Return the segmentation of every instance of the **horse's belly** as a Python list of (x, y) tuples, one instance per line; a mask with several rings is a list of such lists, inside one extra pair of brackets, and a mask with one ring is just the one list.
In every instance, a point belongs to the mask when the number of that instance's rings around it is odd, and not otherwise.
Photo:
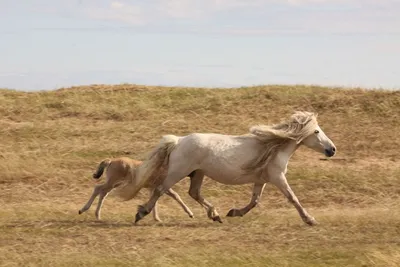
[(212, 169), (204, 170), (204, 174), (208, 177), (220, 183), (230, 185), (239, 185), (244, 184), (253, 183), (257, 182), (257, 179), (248, 176), (243, 175), (241, 171), (227, 170), (228, 169), (218, 168)]
[(205, 175), (218, 182), (229, 185), (237, 185), (251, 183), (255, 183), (257, 179), (249, 175), (245, 175), (245, 171), (241, 167), (253, 158), (254, 150), (252, 144), (245, 144), (242, 139), (213, 134), (212, 136), (202, 137), (203, 140), (198, 141), (195, 152), (198, 159), (198, 169), (201, 169)]

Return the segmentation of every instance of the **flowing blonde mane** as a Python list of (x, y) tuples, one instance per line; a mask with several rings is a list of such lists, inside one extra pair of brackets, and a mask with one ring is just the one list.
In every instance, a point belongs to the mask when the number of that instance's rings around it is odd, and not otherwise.
[(250, 134), (254, 136), (259, 140), (263, 147), (262, 152), (255, 160), (244, 166), (243, 168), (246, 172), (263, 171), (270, 161), (278, 152), (281, 148), (291, 140), (295, 140), (298, 145), (309, 135), (313, 134), (318, 124), (317, 121), (317, 115), (313, 113), (309, 112), (298, 111), (293, 114), (290, 117), (287, 121), (272, 125), (258, 125), (250, 127)]

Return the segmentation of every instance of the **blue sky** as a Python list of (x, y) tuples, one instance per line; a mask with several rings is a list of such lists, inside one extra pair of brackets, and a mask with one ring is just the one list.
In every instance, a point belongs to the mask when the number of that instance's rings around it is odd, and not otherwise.
[(122, 0), (118, 1), (100, 0), (0, 0), (0, 86), (24, 90), (54, 89), (74, 85), (100, 83), (116, 84), (123, 83), (217, 87), (230, 87), (265, 84), (309, 84), (395, 88), (400, 89), (400, 0), (184, 0)]

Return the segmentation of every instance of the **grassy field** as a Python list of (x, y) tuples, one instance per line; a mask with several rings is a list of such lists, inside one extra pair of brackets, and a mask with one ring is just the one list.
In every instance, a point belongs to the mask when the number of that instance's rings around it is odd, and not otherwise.
[[(288, 266), (292, 267), (355, 266), (400, 266), (400, 159), (400, 92), (312, 87), (292, 87), (276, 86), (229, 89), (166, 88), (126, 85), (112, 86), (95, 85), (44, 92), (31, 93), (0, 89), (0, 266), (244, 266)], [(104, 203), (101, 222), (94, 219), (94, 207), (83, 215), (78, 215), (78, 211), (89, 197), (96, 182), (90, 177), (98, 163), (105, 157), (126, 156), (142, 160), (164, 134), (187, 134), (193, 132), (210, 132), (236, 134), (246, 134), (250, 125), (275, 123), (286, 118), (295, 110), (317, 111), (321, 127), (337, 146), (338, 154), (333, 160), (322, 160), (324, 156), (306, 148), (300, 148), (289, 163), (288, 180), (302, 204), (320, 224), (313, 227), (304, 224), (291, 204), (271, 185), (267, 185), (260, 205), (242, 218), (223, 218), (224, 224), (212, 222), (198, 204), (187, 195), (188, 181), (184, 180), (173, 187), (196, 215), (194, 219), (189, 218), (173, 199), (163, 196), (160, 201), (160, 216), (163, 222), (155, 223), (150, 215), (136, 226), (132, 224), (137, 206), (147, 199), (146, 191), (141, 192), (138, 198), (128, 202), (109, 197)], [(202, 193), (224, 215), (233, 207), (242, 207), (250, 201), (251, 185), (229, 186), (218, 184), (206, 178)]]

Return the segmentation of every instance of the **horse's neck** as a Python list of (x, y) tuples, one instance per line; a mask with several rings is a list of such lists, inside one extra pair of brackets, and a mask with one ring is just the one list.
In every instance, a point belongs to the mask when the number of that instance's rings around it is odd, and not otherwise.
[(287, 166), (290, 159), (297, 149), (298, 149), (299, 145), (293, 140), (291, 140), (283, 147), (281, 151), (279, 151), (274, 159), (275, 163), (281, 167), (283, 172), (286, 173), (287, 169)]

